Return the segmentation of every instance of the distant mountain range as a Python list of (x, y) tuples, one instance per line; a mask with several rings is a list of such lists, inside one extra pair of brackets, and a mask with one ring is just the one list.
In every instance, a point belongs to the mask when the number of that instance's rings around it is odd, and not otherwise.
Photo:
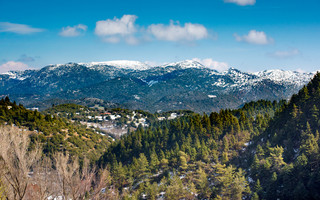
[[(153, 67), (138, 61), (126, 61), (95, 62), (89, 63), (74, 63), (50, 65), (38, 70), (15, 71), (0, 74), (0, 95), (9, 95), (14, 100), (27, 106), (39, 106), (43, 108), (51, 106), (51, 103), (64, 100), (72, 101), (90, 98), (97, 98), (109, 103), (132, 109), (143, 109), (151, 112), (184, 109), (188, 109), (197, 112), (206, 112), (217, 111), (223, 108), (237, 108), (247, 102), (262, 99), (274, 100), (287, 99), (295, 93), (313, 77), (315, 73), (304, 73), (295, 71), (269, 70), (253, 73), (243, 72), (234, 68), (221, 72), (207, 68), (198, 62), (190, 60)], [(45, 101), (46, 105), (40, 103)]]

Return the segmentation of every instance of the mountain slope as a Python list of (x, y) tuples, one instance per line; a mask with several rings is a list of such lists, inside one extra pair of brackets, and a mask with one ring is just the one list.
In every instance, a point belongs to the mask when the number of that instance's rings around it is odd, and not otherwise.
[(17, 126), (21, 129), (28, 129), (33, 132), (30, 136), (31, 140), (31, 146), (38, 142), (43, 146), (43, 153), (50, 155), (58, 151), (68, 151), (70, 154), (82, 157), (86, 157), (92, 161), (94, 161), (101, 156), (111, 142), (111, 138), (101, 135), (96, 131), (78, 123), (73, 123), (69, 120), (52, 115), (46, 114), (48, 115), (41, 114), (40, 112), (28, 110), (20, 104), (12, 103), (7, 96), (6, 98), (0, 100), (0, 126), (7, 125)]
[(63, 99), (98, 98), (111, 103), (121, 104), (132, 109), (143, 109), (152, 112), (160, 110), (164, 111), (180, 109), (189, 109), (198, 112), (209, 112), (227, 108), (237, 108), (247, 102), (262, 99), (274, 100), (287, 99), (310, 80), (313, 74), (278, 70), (272, 70), (254, 73), (247, 73), (233, 68), (221, 73), (205, 67), (196, 61), (188, 60), (180, 62), (167, 64), (156, 67), (151, 67), (147, 64), (136, 61), (116, 61), (85, 63), (71, 63), (63, 65), (51, 65), (38, 70), (29, 70), (22, 72), (12, 72), (5, 74), (0, 74), (0, 95), (9, 95), (14, 100), (27, 106), (30, 104), (34, 105), (38, 102), (58, 98)]
[(283, 199), (320, 199), (320, 175), (319, 171), (320, 167), (319, 136), (320, 126), (319, 113), (320, 93), (320, 73), (317, 73), (308, 85), (303, 87), (297, 94), (293, 95), (289, 102), (276, 115), (269, 124), (265, 132), (261, 135), (254, 139), (248, 151), (249, 157), (242, 160), (250, 160), (250, 164), (244, 167), (249, 168), (249, 175), (252, 179), (252, 185), (259, 183), (263, 189), (256, 191), (262, 199), (272, 199), (276, 198)]
[[(148, 198), (153, 195), (150, 191), (156, 191), (156, 195), (163, 192), (166, 199), (180, 198), (199, 199), (314, 199), (320, 199), (320, 159), (319, 142), (320, 113), (318, 108), (320, 101), (320, 73), (317, 73), (310, 83), (299, 91), (297, 95), (293, 95), (289, 103), (264, 101), (252, 102), (237, 110), (222, 110), (218, 113), (211, 113), (210, 116), (196, 114), (160, 124), (143, 129), (141, 127), (136, 131), (122, 138), (111, 146), (101, 158), (99, 163), (113, 168), (113, 176), (116, 186), (120, 191), (124, 187), (130, 190)], [(172, 194), (172, 187), (179, 192)]]

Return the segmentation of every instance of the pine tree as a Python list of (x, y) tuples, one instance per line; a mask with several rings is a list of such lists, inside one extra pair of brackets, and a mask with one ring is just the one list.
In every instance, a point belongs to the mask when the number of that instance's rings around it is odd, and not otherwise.
[(273, 165), (275, 169), (279, 170), (283, 167), (282, 166), (286, 164), (283, 159), (282, 155), (284, 150), (283, 151), (283, 147), (275, 146), (277, 147), (271, 148), (270, 149), (270, 154)]
[(168, 166), (169, 162), (168, 159), (164, 158), (160, 161), (161, 168), (164, 170), (166, 170)]
[(113, 173), (113, 181), (115, 182), (115, 186), (118, 188), (122, 187), (124, 184), (126, 177), (126, 173), (124, 167), (123, 167), (121, 162), (117, 163), (117, 161), (113, 166), (112, 175)]
[(222, 154), (221, 163), (225, 164), (226, 163), (229, 161), (228, 154), (228, 152), (223, 152)]
[(310, 98), (308, 89), (305, 85), (299, 92), (299, 94), (301, 98), (302, 102), (304, 102)]
[(257, 192), (254, 192), (252, 196), (252, 200), (259, 200), (259, 194), (258, 196)]
[(215, 167), (217, 176), (216, 177), (218, 186), (219, 184), (220, 186), (220, 192), (219, 194), (220, 198), (227, 199), (236, 199), (241, 200), (243, 195), (245, 194), (249, 194), (250, 192), (250, 188), (248, 187), (248, 183), (245, 178), (244, 173), (240, 168), (238, 172), (234, 171), (236, 170), (231, 166), (227, 167), (225, 165), (217, 164)]
[(208, 182), (207, 175), (204, 170), (200, 167), (199, 168), (196, 172), (196, 181), (195, 179), (197, 187), (197, 188), (199, 192), (202, 197), (202, 198), (206, 198), (208, 195), (209, 184)]
[(319, 110), (316, 105), (313, 105), (311, 112), (312, 114), (313, 119), (317, 122), (318, 122), (319, 118), (318, 119), (319, 114)]
[(246, 179), (244, 175), (244, 173), (241, 168), (236, 172), (233, 172), (233, 176), (232, 191), (232, 199), (234, 199), (241, 200), (244, 194), (249, 194), (250, 192), (250, 188)]
[(258, 158), (257, 154), (255, 154), (254, 157), (251, 167), (253, 170), (258, 170), (259, 168), (260, 162)]
[(254, 191), (258, 193), (259, 193), (263, 190), (262, 189), (260, 182), (260, 179), (257, 179), (256, 183), (254, 187)]
[(184, 171), (188, 168), (187, 161), (187, 156), (184, 152), (180, 151), (179, 152), (179, 166), (182, 171)]
[(174, 176), (170, 181), (170, 184), (168, 186), (166, 190), (166, 194), (165, 195), (166, 199), (178, 200), (186, 196), (186, 192), (184, 188), (183, 184), (181, 180), (178, 176)]
[(273, 182), (277, 181), (277, 173), (275, 172), (273, 172), (271, 179), (272, 183)]
[(151, 200), (156, 200), (156, 196), (158, 193), (158, 186), (156, 182), (155, 182), (152, 184), (151, 185), (148, 181), (145, 186), (145, 194), (146, 194), (148, 199)]
[(299, 111), (298, 112), (298, 108), (294, 103), (293, 106), (291, 114), (293, 118), (297, 118)]
[(304, 153), (308, 156), (310, 156), (319, 152), (319, 148), (317, 139), (316, 139), (312, 133), (310, 134), (306, 134), (306, 139), (302, 141), (301, 147), (300, 147)]
[(150, 170), (153, 172), (155, 172), (158, 167), (159, 167), (160, 161), (159, 162), (158, 157), (156, 153), (154, 152), (153, 152), (150, 157)]
[(149, 165), (148, 161), (145, 155), (143, 154), (145, 153), (142, 153), (140, 154), (138, 159), (134, 159), (134, 161), (135, 175), (138, 179), (140, 179), (145, 176), (149, 174), (149, 168), (148, 170)]

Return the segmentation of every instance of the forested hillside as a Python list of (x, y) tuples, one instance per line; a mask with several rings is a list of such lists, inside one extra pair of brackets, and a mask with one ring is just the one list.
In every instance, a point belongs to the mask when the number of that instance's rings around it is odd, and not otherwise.
[(319, 142), (319, 137), (320, 123), (319, 119), (320, 87), (320, 74), (318, 73), (309, 84), (301, 89), (298, 94), (292, 96), (290, 101), (272, 120), (264, 133), (255, 139), (248, 152), (251, 165), (246, 166), (248, 169), (248, 174), (253, 180), (252, 187), (255, 193), (264, 199), (280, 198), (281, 199), (320, 199), (320, 174), (319, 169), (320, 165)]
[[(138, 126), (137, 130), (129, 132), (114, 142), (91, 130), (54, 115), (45, 115), (35, 111), (30, 111), (6, 98), (0, 101), (1, 108), (0, 117), (3, 124), (0, 129), (2, 143), (9, 144), (16, 140), (26, 149), (22, 152), (13, 145), (4, 145), (0, 151), (1, 163), (0, 196), (9, 197), (22, 194), (22, 199), (30, 199), (31, 184), (40, 187), (43, 174), (52, 185), (48, 185), (47, 196), (78, 199), (234, 199), (320, 199), (320, 181), (319, 167), (320, 163), (319, 145), (320, 110), (320, 75), (319, 73), (288, 102), (261, 100), (245, 104), (242, 108), (234, 110), (226, 109), (208, 115), (182, 111), (186, 114), (173, 119), (155, 120), (159, 114), (149, 114), (155, 121), (148, 126)], [(21, 174), (25, 188), (24, 193), (17, 191), (11, 194), (10, 191), (15, 191), (15, 184), (10, 185), (10, 174)], [(23, 160), (29, 158), (36, 151), (41, 152), (33, 164), (27, 165)], [(86, 108), (75, 105), (63, 105), (55, 109), (66, 107), (70, 113), (76, 108)], [(9, 170), (16, 166), (21, 167), (24, 171)], [(10, 124), (20, 130), (15, 133), (14, 129), (8, 128)], [(17, 157), (8, 157), (9, 149)], [(17, 140), (25, 135), (29, 136), (24, 141)], [(44, 169), (49, 169), (53, 173), (43, 173)], [(91, 166), (86, 160), (91, 159)], [(170, 112), (163, 115), (171, 116)], [(47, 164), (43, 165), (45, 159)]]
[(127, 189), (138, 198), (144, 195), (153, 200), (157, 194), (165, 194), (166, 199), (192, 199), (197, 198), (202, 199), (213, 198), (232, 199), (251, 198), (252, 194), (249, 185), (245, 169), (238, 168), (237, 164), (249, 144), (251, 139), (263, 133), (267, 127), (273, 113), (286, 102), (280, 102), (260, 101), (246, 104), (243, 109), (233, 110), (222, 110), (218, 113), (212, 113), (208, 116), (196, 114), (186, 117), (182, 117), (176, 120), (153, 126), (144, 129), (140, 127), (137, 131), (122, 138), (117, 142), (112, 144), (99, 163), (111, 169), (115, 186), (125, 194)]
[(44, 145), (43, 150), (45, 154), (52, 154), (58, 151), (68, 151), (70, 154), (88, 158), (93, 161), (99, 158), (100, 155), (105, 151), (111, 140), (110, 138), (101, 135), (92, 130), (87, 128), (79, 123), (71, 123), (68, 119), (57, 117), (54, 115), (45, 115), (35, 110), (35, 111), (28, 110), (21, 105), (17, 105), (14, 101), (12, 104), (7, 96), (6, 98), (0, 100), (0, 120), (1, 124), (17, 126), (23, 129), (28, 129), (33, 132), (30, 134), (31, 142), (34, 143), (38, 142)]

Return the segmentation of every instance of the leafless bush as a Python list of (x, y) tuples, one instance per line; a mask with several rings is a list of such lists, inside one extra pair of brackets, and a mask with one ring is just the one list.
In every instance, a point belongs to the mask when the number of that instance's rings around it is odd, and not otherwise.
[(18, 128), (7, 126), (0, 126), (0, 158), (1, 180), (6, 187), (5, 190), (6, 196), (10, 199), (22, 199), (25, 197), (32, 172), (33, 167), (39, 159), (41, 154), (40, 148), (37, 145), (32, 151), (28, 151), (29, 143), (29, 137), (27, 132), (19, 130)]
[(0, 126), (0, 199), (3, 197), (12, 200), (32, 199), (46, 200), (49, 198), (61, 197), (64, 199), (96, 199), (119, 199), (119, 192), (111, 186), (111, 178), (108, 170), (99, 170), (94, 167), (90, 167), (89, 162), (85, 159), (83, 165), (80, 166), (78, 157), (65, 154), (60, 152), (53, 155), (53, 160), (46, 156), (42, 155), (42, 150), (38, 144), (34, 144), (32, 149), (30, 149), (29, 131), (23, 131), (15, 127), (5, 126)]

